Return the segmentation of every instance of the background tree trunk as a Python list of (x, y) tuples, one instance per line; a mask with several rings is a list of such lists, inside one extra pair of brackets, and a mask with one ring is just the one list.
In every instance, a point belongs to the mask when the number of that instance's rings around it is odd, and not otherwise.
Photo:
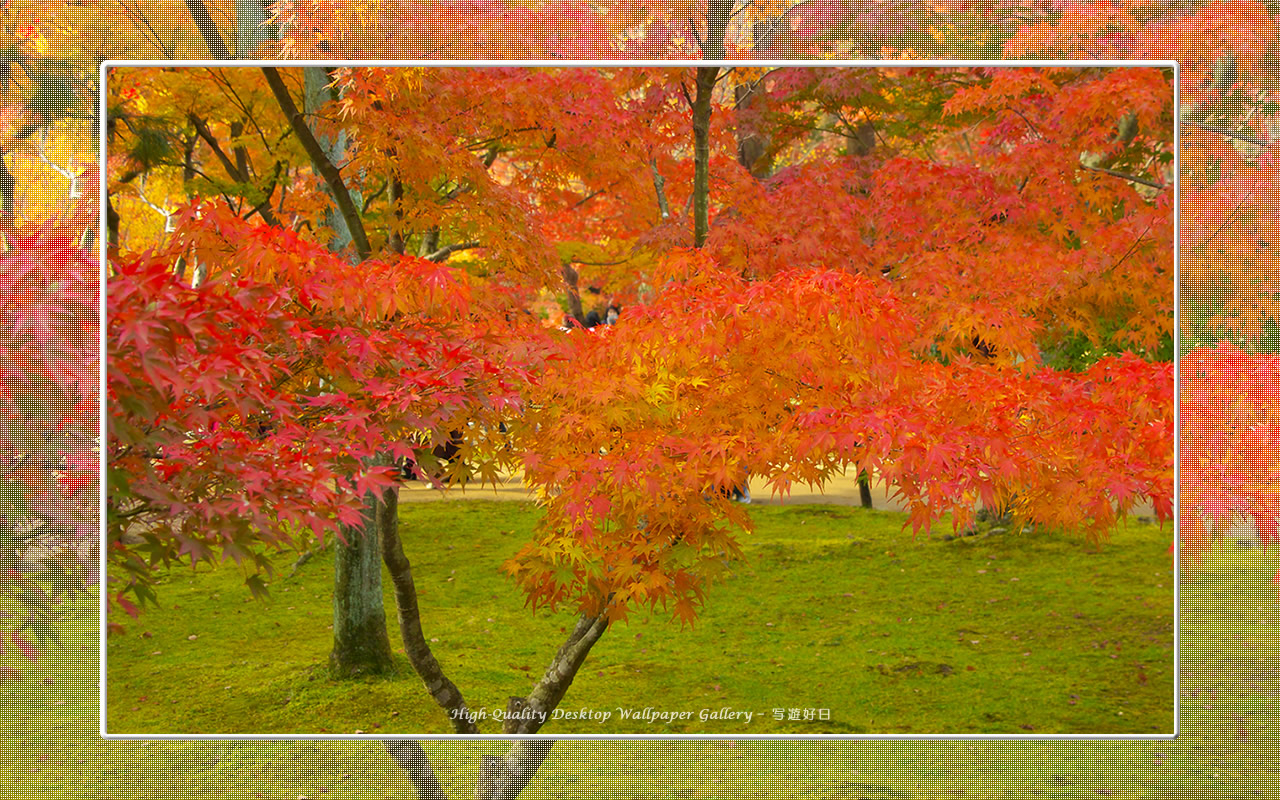
[[(705, 243), (709, 226), (709, 189), (710, 121), (712, 113), (712, 97), (720, 72), (720, 66), (697, 67), (695, 74), (696, 88), (692, 111), (692, 124), (694, 136), (694, 154), (695, 168), (693, 198), (694, 228), (694, 247), (701, 248)], [(722, 60), (726, 57), (725, 37), (733, 6), (733, 0), (710, 0), (707, 19), (706, 38), (703, 48), (703, 55), (705, 60)]]
[(696, 72), (696, 90), (692, 111), (692, 125), (694, 136), (694, 158), (695, 162), (693, 200), (694, 228), (694, 246), (699, 249), (705, 244), (709, 228), (709, 190), (710, 122), (712, 111), (712, 96), (720, 67), (697, 67)]
[(857, 480), (860, 495), (861, 507), (868, 509), (873, 508), (873, 503), (869, 473), (864, 470), (859, 472)]

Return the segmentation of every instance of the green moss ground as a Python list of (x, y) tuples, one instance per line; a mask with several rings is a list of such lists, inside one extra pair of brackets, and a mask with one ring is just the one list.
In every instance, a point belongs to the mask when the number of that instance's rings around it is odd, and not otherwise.
[[(1280, 553), (1222, 547), (1182, 584), (1182, 713), (1180, 737), (1171, 741), (806, 741), (656, 740), (560, 742), (525, 794), (532, 798), (638, 799), (643, 798), (1072, 798), (1211, 798), (1218, 800), (1273, 797), (1280, 785), (1275, 756), (1279, 720), (1269, 711), (1280, 696), (1279, 605), (1271, 577), (1280, 566)], [(91, 602), (74, 607), (63, 629), (64, 645), (35, 666), (3, 656), (4, 664), (23, 668), (22, 679), (0, 684), (5, 712), (0, 719), (5, 758), (0, 759), (0, 783), (13, 798), (123, 800), (184, 798), (296, 800), (297, 796), (365, 799), (411, 797), (408, 781), (373, 742), (103, 742), (97, 735), (96, 613)], [(454, 796), (469, 795), (481, 754), (503, 752), (503, 742), (426, 742), (426, 746), (444, 786)], [(996, 555), (1009, 554), (1007, 540)], [(153, 625), (152, 609), (142, 625)]]
[[(617, 625), (600, 640), (561, 708), (613, 713), (607, 721), (553, 719), (545, 731), (572, 733), (1170, 733), (1173, 728), (1172, 583), (1166, 533), (1139, 523), (1118, 530), (1102, 550), (1061, 535), (1008, 533), (949, 541), (912, 537), (900, 530), (902, 516), (839, 506), (755, 507), (757, 531), (745, 538), (746, 554), (713, 589), (707, 609), (694, 628), (682, 630), (661, 613)], [(448, 733), (448, 723), (399, 654), (396, 674), (356, 681), (332, 681), (325, 666), (329, 643), (331, 561), (317, 557), (291, 579), (274, 581), (269, 602), (250, 600), (236, 568), (177, 570), (160, 592), (163, 604), (108, 643), (108, 726), (119, 733)], [(526, 694), (574, 620), (568, 614), (532, 614), (496, 567), (528, 536), (537, 511), (523, 504), (476, 501), (403, 506), (403, 534), (421, 594), (426, 636), (473, 709), (500, 709), (509, 695)], [(692, 712), (692, 718), (668, 723), (624, 720), (619, 709)], [(751, 722), (699, 718), (725, 708), (753, 713)]]

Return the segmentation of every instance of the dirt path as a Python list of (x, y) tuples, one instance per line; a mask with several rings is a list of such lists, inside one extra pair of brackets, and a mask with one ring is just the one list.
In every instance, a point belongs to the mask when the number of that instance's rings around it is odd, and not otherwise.
[[(479, 499), (500, 500), (530, 500), (531, 496), (517, 475), (508, 475), (497, 488), (489, 487), (464, 490), (441, 490), (433, 489), (422, 483), (407, 484), (401, 488), (400, 502), (454, 501)], [(860, 497), (856, 479), (850, 475), (842, 475), (829, 482), (821, 493), (802, 485), (793, 486), (791, 494), (784, 502), (789, 505), (806, 504), (860, 505)], [(877, 481), (872, 490), (873, 507), (880, 510), (905, 511), (904, 506), (895, 499), (886, 496), (885, 487)], [(753, 505), (781, 505), (784, 501), (766, 494), (763, 482), (757, 479), (751, 487)], [(1134, 509), (1134, 516), (1154, 517), (1154, 512), (1148, 503)]]

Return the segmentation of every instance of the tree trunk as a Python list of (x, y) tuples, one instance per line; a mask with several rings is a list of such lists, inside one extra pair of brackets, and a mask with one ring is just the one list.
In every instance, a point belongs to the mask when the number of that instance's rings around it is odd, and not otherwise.
[[(695, 75), (696, 89), (692, 112), (695, 169), (693, 198), (694, 228), (694, 247), (701, 248), (705, 243), (709, 226), (709, 186), (710, 122), (712, 111), (712, 96), (720, 71), (720, 66), (697, 67)], [(708, 60), (724, 60), (726, 53), (724, 39), (733, 7), (733, 0), (710, 0), (707, 21), (707, 37), (703, 47), (704, 58)]]
[(393, 663), (382, 598), (380, 534), (386, 527), (396, 525), (396, 508), (385, 503), (374, 492), (366, 493), (362, 527), (342, 527), (345, 543), (339, 542), (335, 550), (334, 595), (334, 641), (330, 659), (331, 673), (342, 678), (389, 671)]
[(694, 229), (694, 248), (701, 248), (705, 244), (709, 227), (709, 141), (712, 106), (712, 95), (720, 67), (698, 67), (696, 71), (696, 91), (692, 112), (692, 124), (694, 136), (694, 155), (695, 165), (693, 199)]
[(410, 663), (440, 707), (447, 712), (454, 731), (460, 734), (474, 734), (480, 732), (459, 689), (445, 674), (426, 640), (423, 632), (415, 582), (410, 563), (404, 553), (398, 533), (398, 487), (383, 492), (383, 503), (386, 522), (380, 529), (383, 560), (391, 577), (394, 588), (402, 641)]
[(237, 29), (236, 58), (251, 58), (262, 44), (276, 38), (274, 27), (268, 24), (268, 17), (264, 0), (236, 0), (235, 6)]
[[(388, 671), (392, 665), (391, 651), (382, 596), (382, 568), (380, 533), (386, 526), (396, 524), (394, 507), (390, 511), (377, 495), (371, 493), (365, 497), (364, 525), (360, 528), (344, 528), (344, 542), (335, 549), (334, 598), (334, 643), (329, 662), (333, 675), (340, 677)], [(305, 67), (304, 72), (305, 109), (308, 114), (315, 113), (333, 98), (328, 85), (332, 78), (324, 67)], [(334, 232), (328, 247), (335, 252), (350, 251), (353, 244), (363, 237), (363, 231), (353, 231), (345, 215), (330, 207), (326, 212), (326, 223)], [(340, 132), (332, 141), (320, 135), (315, 138), (329, 164), (341, 163), (345, 158), (345, 133)], [(359, 208), (361, 202), (359, 192), (349, 190), (350, 203)], [(392, 460), (384, 455), (373, 459), (376, 464), (391, 464)]]
[(568, 261), (564, 261), (562, 265), (562, 272), (566, 287), (569, 310), (572, 317), (582, 326), (586, 328), (586, 320), (581, 301), (579, 283), (579, 274)]

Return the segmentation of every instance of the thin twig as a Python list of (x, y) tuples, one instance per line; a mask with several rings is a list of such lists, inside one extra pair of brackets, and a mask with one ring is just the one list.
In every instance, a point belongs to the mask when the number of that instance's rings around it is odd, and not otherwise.
[(41, 128), (38, 140), (38, 156), (42, 162), (66, 179), (70, 181), (68, 192), (68, 199), (80, 199), (83, 195), (79, 188), (79, 175), (71, 171), (73, 160), (69, 155), (66, 171), (51, 162), (46, 155), (46, 145), (48, 133), (48, 128)]
[(1150, 187), (1158, 190), (1166, 188), (1166, 184), (1159, 183), (1151, 180), (1119, 171), (1101, 167), (1090, 166), (1086, 164), (1080, 164), (1080, 168), (1085, 170), (1099, 173), (1118, 178), (1130, 182)]
[(1233, 131), (1223, 127), (1200, 122), (1184, 118), (1183, 122), (1192, 126), (1230, 138), (1258, 146), (1265, 147), (1269, 145), (1268, 141), (1252, 136)]
[(169, 233), (173, 232), (172, 216), (174, 212), (165, 209), (157, 205), (148, 199), (144, 194), (146, 179), (145, 173), (141, 178), (136, 189), (138, 196), (145, 204), (158, 213), (164, 218), (165, 222), (164, 232)]
[(425, 257), (427, 260), (439, 262), (445, 260), (451, 253), (478, 248), (482, 245), (479, 241), (473, 240), (447, 246), (439, 249)]

